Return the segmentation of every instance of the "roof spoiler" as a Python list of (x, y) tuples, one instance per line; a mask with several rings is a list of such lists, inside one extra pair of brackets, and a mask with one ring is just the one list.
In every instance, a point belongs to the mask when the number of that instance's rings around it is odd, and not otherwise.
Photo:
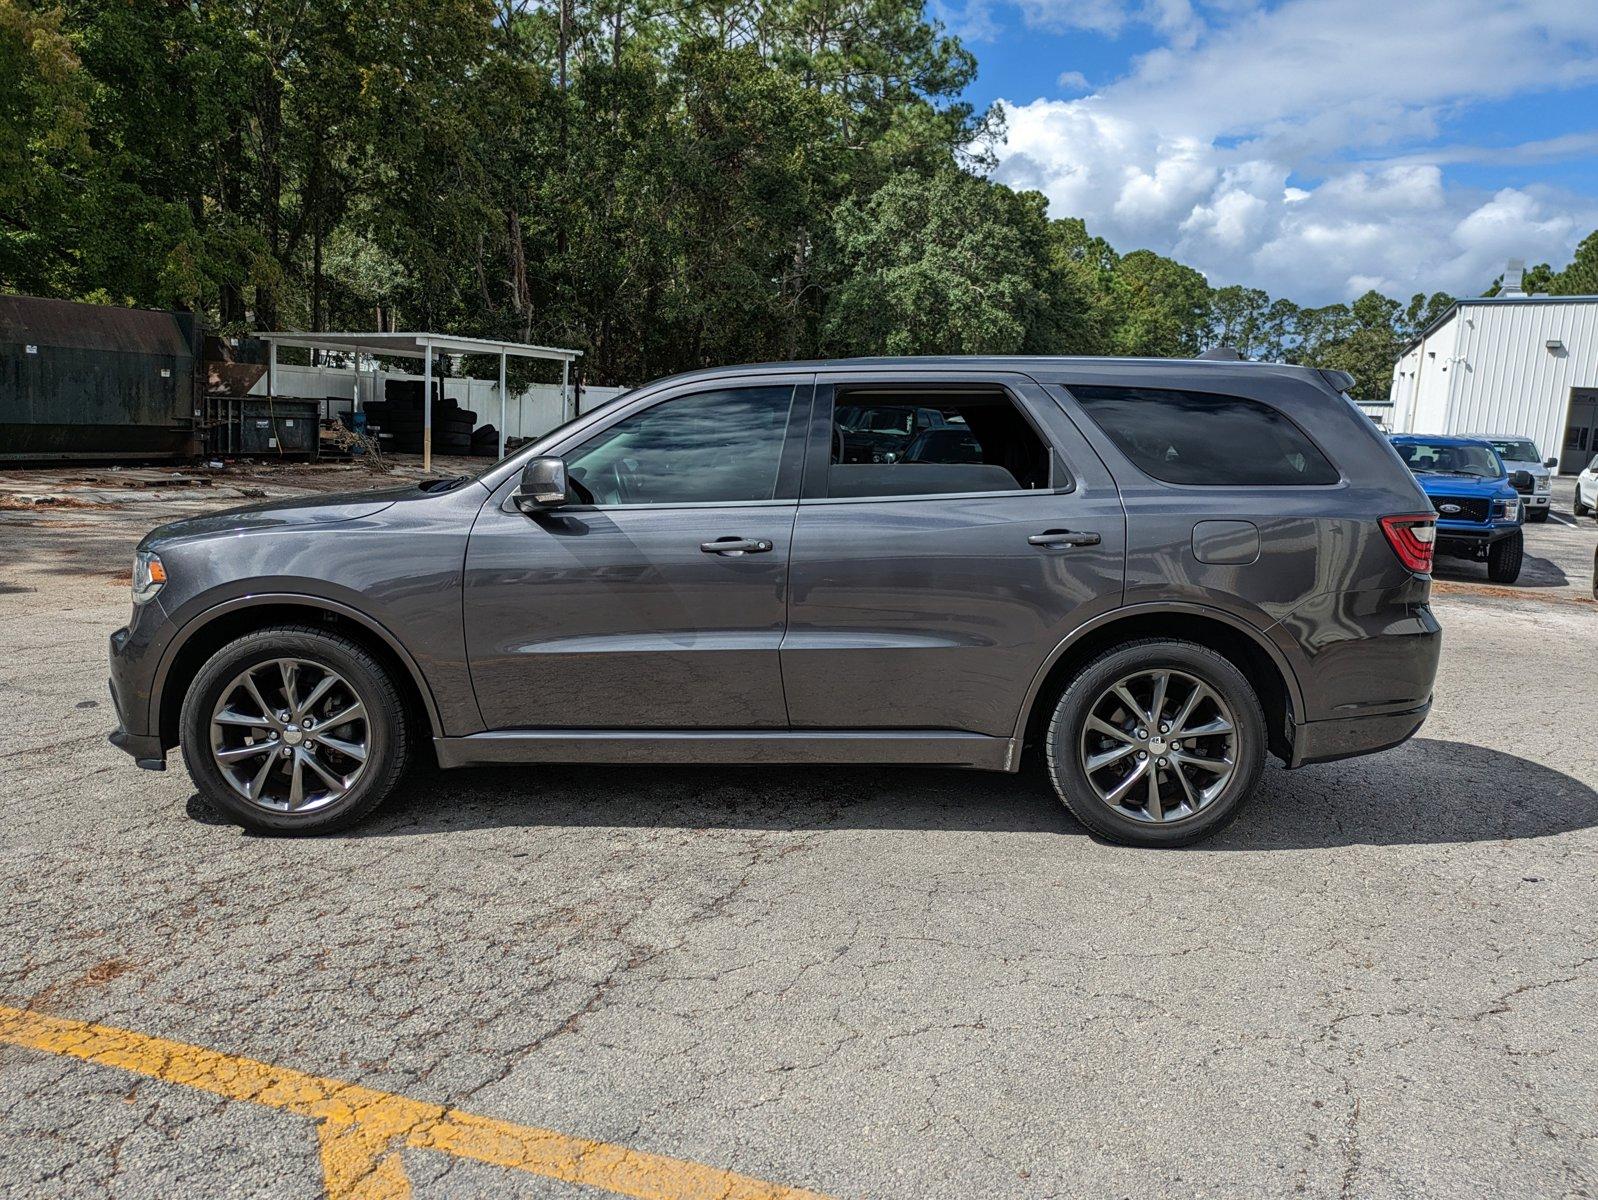
[(1319, 374), (1335, 391), (1346, 394), (1354, 388), (1356, 381), (1353, 375), (1346, 371), (1329, 369), (1320, 369)]

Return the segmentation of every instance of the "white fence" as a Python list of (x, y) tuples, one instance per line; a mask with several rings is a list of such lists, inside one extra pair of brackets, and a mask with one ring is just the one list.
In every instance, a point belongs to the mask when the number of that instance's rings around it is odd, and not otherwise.
[[(347, 402), (329, 404), (329, 416), (352, 409), (357, 378), (349, 369), (294, 366), (280, 363), (277, 368), (277, 395), (321, 400), (333, 397)], [(570, 413), (563, 413), (560, 384), (538, 384), (507, 398), (503, 433), (507, 437), (537, 437), (561, 423)], [(441, 381), (444, 396), (455, 399), (462, 408), (476, 411), (478, 425), (501, 425), (497, 381), (471, 378), (445, 377)], [(380, 397), (387, 379), (421, 380), (421, 376), (380, 369), (376, 372), (364, 371), (359, 375), (359, 400), (362, 405)], [(581, 391), (580, 406), (585, 412), (626, 390), (622, 388), (585, 386)], [(266, 395), (267, 381), (264, 375), (251, 390), (252, 395)]]

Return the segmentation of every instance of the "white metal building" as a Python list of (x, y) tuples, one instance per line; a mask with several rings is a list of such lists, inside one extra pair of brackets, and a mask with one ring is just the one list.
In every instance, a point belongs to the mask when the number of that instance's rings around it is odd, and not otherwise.
[(1394, 369), (1389, 408), (1378, 410), (1384, 422), (1395, 432), (1525, 435), (1535, 440), (1545, 457), (1558, 457), (1561, 473), (1578, 473), (1598, 451), (1598, 296), (1525, 295), (1513, 270), (1506, 277), (1506, 292), (1491, 298), (1459, 300), (1402, 352)]

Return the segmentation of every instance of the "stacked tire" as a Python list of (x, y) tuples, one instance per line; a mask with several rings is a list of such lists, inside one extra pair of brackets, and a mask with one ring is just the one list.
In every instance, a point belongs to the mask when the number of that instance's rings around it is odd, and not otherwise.
[[(391, 380), (386, 387), (385, 400), (366, 404), (368, 427), (378, 430), (385, 448), (400, 453), (422, 453), (425, 424), (421, 403), (423, 386), (418, 382)], [(473, 454), (473, 434), (478, 419), (474, 411), (460, 408), (453, 398), (441, 396), (439, 388), (435, 383), (432, 400), (432, 450), (437, 454), (463, 456)]]

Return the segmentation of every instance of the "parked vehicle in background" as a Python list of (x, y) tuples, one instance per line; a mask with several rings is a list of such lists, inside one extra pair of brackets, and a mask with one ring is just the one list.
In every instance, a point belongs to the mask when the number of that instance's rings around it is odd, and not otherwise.
[(1598, 454), (1594, 456), (1576, 478), (1573, 505), (1573, 514), (1578, 517), (1593, 514), (1598, 515)]
[(1487, 562), (1489, 579), (1500, 584), (1517, 581), (1523, 564), (1523, 501), (1496, 450), (1486, 440), (1455, 436), (1396, 435), (1390, 439), (1405, 463), (1414, 473), (1437, 512), (1437, 552)]
[[(701, 371), (620, 396), (475, 477), (365, 494), (275, 502), (162, 526), (138, 545), (131, 622), (110, 638), (117, 744), (153, 770), (177, 744), (202, 795), (247, 827), (276, 834), (333, 830), (359, 820), (390, 793), (415, 746), (427, 740), (442, 767), (487, 763), (920, 763), (1015, 772), (1026, 749), (1042, 755), (1058, 795), (1086, 827), (1110, 839), (1146, 846), (1180, 846), (1224, 827), (1257, 787), (1268, 750), (1293, 767), (1387, 749), (1408, 739), (1428, 715), (1441, 638), (1428, 603), (1436, 513), (1388, 443), (1338, 390), (1346, 380), (1308, 368), (1235, 362), (953, 358), (798, 363)], [(963, 436), (924, 441), (913, 461), (854, 462), (845, 432), (909, 419), (930, 413)]]
[[(1534, 440), (1521, 436), (1464, 434), (1468, 437), (1478, 437), (1492, 445), (1509, 472), (1512, 483), (1523, 501), (1525, 520), (1538, 523), (1547, 521), (1551, 508), (1552, 476), (1551, 468), (1557, 468), (1558, 459), (1550, 457), (1543, 458)], [(1525, 479), (1516, 473), (1523, 472)]]

